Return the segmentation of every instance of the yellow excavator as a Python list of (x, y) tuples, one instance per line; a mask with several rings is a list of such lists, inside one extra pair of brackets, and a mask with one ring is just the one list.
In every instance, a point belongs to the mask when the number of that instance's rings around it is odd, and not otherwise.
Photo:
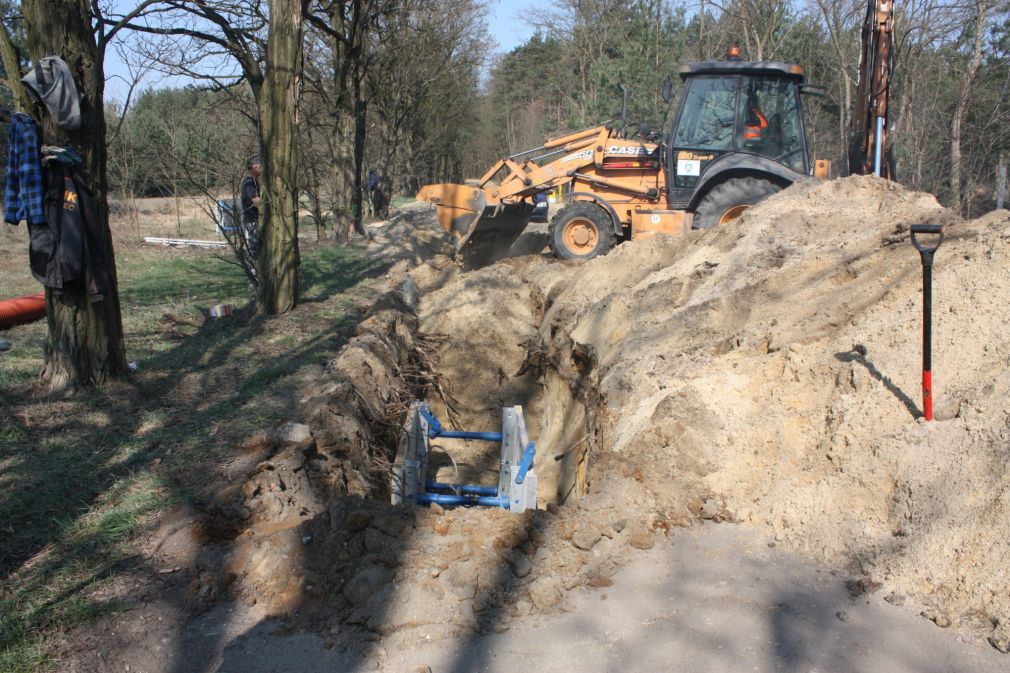
[[(691, 227), (705, 229), (734, 220), (755, 203), (807, 176), (828, 178), (831, 162), (810, 160), (804, 126), (802, 94), (824, 95), (822, 90), (807, 85), (801, 66), (773, 61), (742, 61), (734, 44), (723, 60), (686, 63), (678, 71), (684, 87), (671, 127), (665, 136), (641, 125), (630, 134), (626, 124), (627, 89), (622, 86), (624, 102), (621, 119), (549, 140), (543, 146), (501, 159), (480, 178), (460, 184), (435, 184), (422, 187), (416, 198), (434, 204), (442, 227), (455, 238), (457, 251), (468, 268), (479, 267), (504, 256), (529, 223), (537, 195), (561, 189), (563, 205), (550, 222), (547, 240), (554, 255), (561, 259), (589, 259), (607, 252), (620, 240), (645, 238), (660, 233), (677, 234)], [(859, 117), (850, 130), (850, 172), (865, 173), (875, 160), (878, 173), (890, 178), (894, 171), (880, 171), (881, 161), (891, 166), (885, 142), (887, 93), (892, 63), (890, 33), (893, 23), (892, 1), (869, 2), (860, 77)], [(670, 86), (664, 87), (664, 100), (670, 101)]]

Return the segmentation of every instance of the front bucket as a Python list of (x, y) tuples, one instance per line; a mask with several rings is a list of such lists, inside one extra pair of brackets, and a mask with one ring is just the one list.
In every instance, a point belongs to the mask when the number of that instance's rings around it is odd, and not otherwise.
[(474, 268), (487, 265), (504, 257), (512, 245), (520, 236), (528, 225), (534, 205), (522, 202), (518, 204), (488, 206), (475, 222), (468, 237), (457, 249), (467, 267)]
[(533, 210), (533, 205), (523, 201), (516, 204), (488, 204), (486, 194), (480, 187), (455, 184), (438, 184), (424, 186), (417, 195), (418, 200), (428, 201), (436, 205), (437, 216), (443, 228), (454, 237), (457, 253), (462, 257), (465, 267), (474, 268), (489, 264), (503, 256), (527, 226)]

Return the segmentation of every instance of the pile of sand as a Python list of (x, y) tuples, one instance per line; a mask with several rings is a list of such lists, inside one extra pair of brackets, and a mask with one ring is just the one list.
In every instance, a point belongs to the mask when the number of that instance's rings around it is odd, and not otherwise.
[[(269, 446), (235, 503), (250, 514), (241, 535), (219, 547), (194, 589), (210, 596), (223, 585), (272, 614), (298, 614), (344, 639), (360, 637), (347, 627), (422, 638), (503, 627), (531, 612), (567, 609), (566, 591), (605, 586), (634, 550), (652, 546), (655, 536), (702, 518), (762, 527), (772, 540), (850, 572), (855, 590), (882, 588), (891, 602), (915, 602), (940, 625), (952, 623), (1006, 646), (1010, 625), (1007, 457), (1010, 376), (1007, 372), (1010, 215), (1006, 211), (965, 223), (927, 196), (874, 178), (797, 185), (752, 208), (733, 224), (707, 231), (626, 243), (605, 256), (582, 264), (526, 255), (464, 274), (446, 256), (432, 256), (408, 274), (414, 283), (380, 304), (317, 386), (306, 392), (303, 420), (311, 436)], [(396, 448), (390, 441), (407, 400), (425, 396), (443, 421), (470, 430), (497, 429), (502, 405), (521, 404), (538, 447), (539, 497), (550, 508), (518, 516), (500, 511), (390, 508), (382, 463)], [(922, 221), (948, 225), (934, 273), (934, 371), (937, 423), (920, 420), (921, 260), (908, 241), (908, 226)], [(496, 483), (497, 446), (444, 442), (437, 448), (453, 457), (437, 474), (439, 480)], [(409, 247), (410, 233), (388, 236)]]
[[(492, 424), (500, 404), (522, 403), (544, 449), (561, 452), (588, 435), (577, 452), (588, 452), (590, 493), (616, 488), (621, 465), (642, 480), (644, 516), (682, 522), (700, 515), (759, 525), (778, 541), (810, 556), (847, 567), (867, 588), (881, 584), (893, 601), (916, 600), (936, 619), (1010, 636), (1010, 598), (1004, 576), (1010, 557), (1006, 525), (1010, 496), (1006, 471), (1010, 340), (1007, 311), (1010, 214), (1003, 212), (965, 223), (932, 198), (874, 178), (855, 178), (794, 186), (745, 213), (739, 222), (709, 231), (623, 244), (606, 256), (586, 263), (559, 263), (535, 256), (510, 260), (458, 278), (423, 299), (420, 329), (448, 335), (439, 370), (452, 381), (467, 423)], [(908, 240), (909, 225), (928, 222), (947, 224), (947, 238), (937, 254), (934, 281), (933, 365), (938, 422), (921, 422), (921, 259)], [(547, 500), (564, 501), (576, 478), (561, 471), (545, 480)]]

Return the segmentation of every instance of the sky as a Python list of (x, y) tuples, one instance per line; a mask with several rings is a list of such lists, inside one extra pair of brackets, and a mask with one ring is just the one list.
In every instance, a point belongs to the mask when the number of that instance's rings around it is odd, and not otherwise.
[[(496, 53), (506, 53), (525, 42), (533, 35), (535, 28), (524, 20), (533, 9), (542, 7), (551, 0), (488, 0), (488, 13), (487, 22), (489, 31), (497, 43)], [(106, 56), (106, 101), (124, 102), (128, 88), (129, 73), (123, 61), (115, 49), (109, 49)], [(156, 87), (169, 85), (184, 86), (187, 80), (179, 78), (166, 79), (156, 74), (145, 79), (142, 85)], [(135, 5), (134, 0), (116, 0), (117, 7), (129, 8)]]
[(492, 7), (488, 22), (489, 30), (499, 44), (499, 52), (506, 53), (528, 40), (534, 32), (535, 28), (523, 20), (530, 15), (531, 10), (543, 6), (545, 1), (537, 2), (530, 0), (491, 0)]

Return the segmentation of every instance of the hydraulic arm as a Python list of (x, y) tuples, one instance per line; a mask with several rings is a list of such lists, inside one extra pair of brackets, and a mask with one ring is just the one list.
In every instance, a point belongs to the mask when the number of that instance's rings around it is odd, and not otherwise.
[(894, 180), (894, 166), (888, 135), (888, 103), (894, 63), (894, 46), (893, 42), (894, 16), (893, 0), (869, 0), (862, 32), (862, 47), (855, 109), (850, 121), (849, 150), (849, 174), (871, 174)]

